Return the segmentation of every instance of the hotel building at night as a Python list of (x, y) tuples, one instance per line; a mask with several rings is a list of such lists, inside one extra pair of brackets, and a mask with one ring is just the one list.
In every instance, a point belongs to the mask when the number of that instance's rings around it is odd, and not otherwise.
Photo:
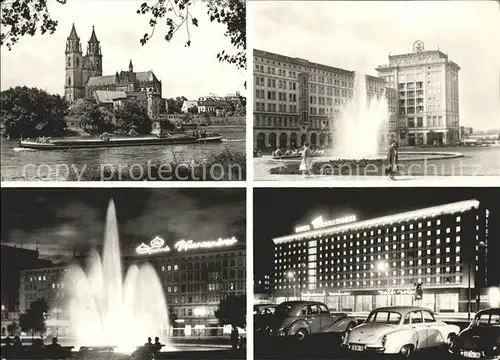
[[(475, 311), (478, 306), (485, 307), (481, 302), (486, 300), (475, 290), (486, 286), (488, 277), (488, 237), (489, 211), (476, 200), (468, 200), (359, 221), (354, 214), (340, 219), (325, 221), (321, 216), (307, 224), (298, 226), (293, 234), (274, 238), (274, 282), (273, 295), (277, 303), (298, 298), (323, 302), (333, 311), (365, 312), (381, 306), (414, 305), (426, 307), (438, 312), (466, 312), (471, 299), (471, 311)], [(421, 300), (415, 300), (416, 284), (421, 284), (423, 295)]]
[(234, 237), (209, 241), (194, 242), (190, 240), (179, 240), (173, 246), (167, 245), (162, 238), (156, 237), (147, 244), (143, 243), (138, 246), (134, 255), (125, 258), (126, 266), (147, 262), (153, 265), (162, 283), (170, 315), (175, 314), (176, 319), (173, 325), (175, 335), (191, 335), (195, 333), (205, 335), (217, 335), (219, 322), (215, 315), (221, 300), (230, 295), (245, 296), (246, 292), (246, 245)]

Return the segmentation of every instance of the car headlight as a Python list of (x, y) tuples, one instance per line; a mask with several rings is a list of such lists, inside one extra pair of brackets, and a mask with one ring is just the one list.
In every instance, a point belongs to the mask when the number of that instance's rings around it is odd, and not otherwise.
[(492, 349), (493, 352), (496, 352), (500, 350), (500, 349), (499, 345), (494, 345)]
[(387, 337), (385, 334), (382, 338), (382, 342), (381, 340), (382, 346), (386, 347), (385, 346), (387, 341)]
[(449, 346), (453, 346), (455, 341), (457, 337), (457, 335), (453, 333), (450, 333), (447, 338), (447, 341), (446, 341)]

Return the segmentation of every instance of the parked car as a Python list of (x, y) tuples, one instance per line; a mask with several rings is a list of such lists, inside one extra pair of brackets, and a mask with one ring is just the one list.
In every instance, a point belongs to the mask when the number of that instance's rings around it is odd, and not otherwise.
[(272, 319), (278, 305), (274, 304), (258, 304), (254, 306), (253, 312), (254, 316), (254, 330), (258, 332), (262, 332), (271, 325)]
[(277, 307), (272, 320), (272, 325), (270, 331), (271, 335), (280, 336), (295, 336), (298, 340), (302, 340), (312, 334), (332, 332), (345, 332), (347, 329), (354, 328), (357, 323), (355, 318), (342, 313), (331, 313), (326, 305), (320, 302), (306, 301), (289, 301), (281, 304)]
[(352, 351), (361, 352), (368, 352), (388, 354), (399, 354), (406, 358), (418, 350), (445, 345), (451, 338), (459, 333), (460, 329), (457, 325), (450, 325), (436, 320), (432, 311), (426, 308), (414, 307), (383, 307), (372, 311), (364, 323), (356, 327), (346, 335), (342, 345)]
[(469, 326), (465, 329), (456, 337), (451, 339), (449, 349), (451, 353), (464, 358), (475, 359), (500, 359), (500, 308), (492, 308), (478, 311)]

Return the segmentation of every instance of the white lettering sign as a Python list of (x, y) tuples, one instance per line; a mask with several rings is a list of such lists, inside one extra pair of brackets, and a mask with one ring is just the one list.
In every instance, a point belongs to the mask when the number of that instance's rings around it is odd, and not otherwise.
[(208, 241), (195, 242), (192, 240), (181, 240), (177, 242), (174, 246), (178, 251), (188, 251), (188, 250), (204, 248), (205, 249), (209, 248), (229, 246), (234, 245), (238, 240), (234, 237), (230, 238), (225, 238), (227, 239), (219, 238), (218, 240)]
[(325, 292), (303, 292), (302, 295), (304, 297), (308, 297), (319, 296), (317, 297), (325, 296)]
[(153, 254), (163, 252), (168, 252), (171, 250), (169, 246), (165, 245), (165, 241), (161, 238), (157, 236), (152, 240), (151, 240), (149, 246), (144, 243), (143, 243), (136, 248), (136, 252), (141, 255), (149, 254)]
[[(312, 229), (318, 229), (328, 227), (344, 224), (357, 221), (356, 215), (351, 215), (344, 217), (340, 218), (326, 221), (323, 220), (322, 215), (316, 218), (311, 221), (311, 225), (305, 225), (296, 227), (295, 231), (298, 232), (308, 231)], [(311, 227), (312, 224), (312, 228)]]
[(329, 292), (329, 296), (347, 296), (351, 295), (351, 292), (343, 292), (337, 291), (339, 292)]
[(407, 288), (409, 289), (393, 289), (391, 288), (387, 290), (380, 290), (377, 292), (381, 295), (413, 295), (415, 294), (415, 290), (413, 289)]

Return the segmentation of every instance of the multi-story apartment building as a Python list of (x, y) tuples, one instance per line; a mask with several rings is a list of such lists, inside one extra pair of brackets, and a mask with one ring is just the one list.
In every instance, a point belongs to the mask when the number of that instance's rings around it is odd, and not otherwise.
[[(355, 72), (274, 53), (254, 49), (254, 146), (259, 149), (270, 147), (274, 149), (281, 148), (297, 147), (308, 141), (312, 146), (323, 146), (329, 142), (331, 132), (335, 128), (334, 123), (340, 113), (341, 108), (353, 95)], [(392, 89), (387, 89), (386, 79), (366, 75), (366, 89), (368, 98), (386, 96), (388, 100), (388, 121), (385, 129), (391, 130), (396, 128), (396, 92)], [(388, 133), (388, 137), (393, 135)]]
[(398, 109), (397, 134), (399, 142), (406, 145), (429, 145), (456, 144), (460, 139), (459, 110), (459, 81), (458, 74), (460, 67), (454, 62), (449, 59), (448, 55), (438, 50), (425, 51), (421, 41), (416, 41), (414, 45), (414, 52), (409, 54), (389, 55), (389, 63), (377, 67), (378, 75), (386, 80), (389, 86), (398, 90)]
[[(465, 312), (471, 299), (474, 309), (480, 305), (480, 289), (486, 285), (488, 280), (488, 242), (489, 210), (481, 206), (477, 200), (469, 200), (421, 209), (360, 221), (354, 215), (326, 222), (320, 217), (312, 221), (310, 225), (297, 227), (295, 234), (274, 238), (274, 296), (277, 302), (295, 298), (309, 299), (325, 302), (332, 310), (347, 311), (368, 311), (376, 307), (391, 305), (421, 305), (437, 311)], [(424, 292), (422, 300), (414, 300), (415, 285), (420, 283)]]

